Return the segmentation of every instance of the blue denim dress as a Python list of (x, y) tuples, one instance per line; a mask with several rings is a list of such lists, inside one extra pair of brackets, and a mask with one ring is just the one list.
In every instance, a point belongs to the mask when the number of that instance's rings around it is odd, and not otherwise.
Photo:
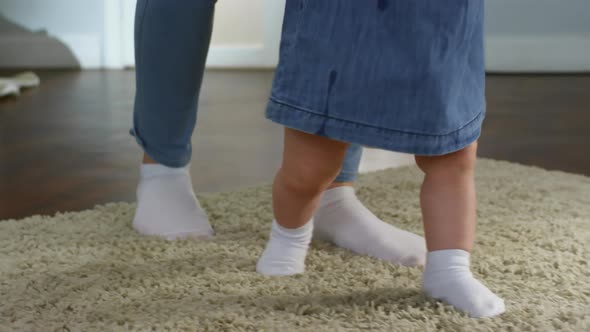
[(273, 121), (294, 129), (351, 143), (420, 155), (441, 155), (459, 150), (467, 146), (479, 137), (485, 113), (483, 36), (484, 0), (287, 0), (280, 51), (280, 59), (267, 109), (267, 117)]

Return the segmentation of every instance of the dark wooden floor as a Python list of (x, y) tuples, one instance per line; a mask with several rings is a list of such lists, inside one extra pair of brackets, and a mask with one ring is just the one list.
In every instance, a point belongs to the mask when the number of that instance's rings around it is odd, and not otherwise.
[[(58, 211), (82, 210), (100, 203), (134, 199), (140, 152), (128, 132), (131, 121), (134, 91), (134, 73), (130, 71), (41, 71), (42, 87), (23, 92), (21, 98), (0, 100), (0, 219), (19, 218), (35, 214), (52, 214)], [(480, 144), (480, 156), (507, 160), (554, 169), (590, 175), (590, 75), (566, 76), (488, 76), (488, 114)], [(218, 191), (270, 181), (279, 163), (281, 152), (281, 129), (263, 119), (263, 112), (272, 78), (272, 71), (212, 71), (206, 73), (196, 134), (193, 138), (194, 154), (191, 170), (195, 187), (199, 191)]]

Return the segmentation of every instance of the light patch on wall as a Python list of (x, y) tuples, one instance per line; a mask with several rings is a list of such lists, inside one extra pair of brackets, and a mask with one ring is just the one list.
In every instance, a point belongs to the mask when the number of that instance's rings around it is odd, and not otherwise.
[(212, 38), (212, 46), (218, 45), (237, 44), (241, 45), (248, 44), (260, 45), (264, 43), (264, 24), (265, 0), (226, 0), (217, 2), (213, 33)]
[(359, 168), (359, 172), (364, 173), (376, 171), (391, 168), (396, 168), (415, 164), (414, 155), (388, 151), (378, 149), (364, 148), (363, 154)]

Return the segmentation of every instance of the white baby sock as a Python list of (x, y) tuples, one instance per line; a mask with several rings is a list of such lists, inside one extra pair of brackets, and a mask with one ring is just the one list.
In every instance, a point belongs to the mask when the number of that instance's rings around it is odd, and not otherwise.
[(307, 252), (313, 233), (313, 220), (298, 228), (294, 229), (290, 229), (283, 227), (273, 219), (270, 236), (265, 249), (258, 261), (257, 266), (257, 272), (264, 275), (275, 276), (285, 276), (304, 273), (305, 268), (305, 260)]
[(315, 215), (314, 236), (333, 243), (338, 246), (348, 249), (358, 254), (366, 255), (406, 266), (415, 266), (424, 264), (427, 252), (424, 238), (412, 233), (402, 230), (380, 220), (359, 201), (352, 187), (345, 186), (331, 189), (326, 191), (323, 196), (318, 210)]
[(493, 293), (473, 276), (470, 270), (470, 254), (463, 250), (440, 250), (427, 253), (427, 260), (425, 270), (423, 274), (423, 288), (427, 295), (445, 302), (452, 305), (456, 308), (467, 313), (472, 317), (477, 318), (497, 316), (505, 311), (505, 305), (503, 300)]
[(193, 191), (191, 180), (187, 167), (179, 168), (172, 168), (157, 164), (142, 164), (141, 169), (141, 178), (137, 191), (137, 206), (133, 226), (138, 232), (147, 235), (154, 235), (163, 237), (169, 240), (191, 237), (192, 238), (208, 238), (214, 235), (206, 214), (201, 207)]

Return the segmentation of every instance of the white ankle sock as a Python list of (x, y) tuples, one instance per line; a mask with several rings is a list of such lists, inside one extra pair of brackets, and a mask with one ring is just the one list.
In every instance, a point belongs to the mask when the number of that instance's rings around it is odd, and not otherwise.
[(358, 254), (367, 255), (380, 259), (407, 266), (423, 265), (426, 257), (426, 248), (424, 238), (412, 233), (402, 230), (380, 220), (359, 201), (352, 187), (345, 186), (331, 189), (326, 191), (323, 196), (319, 208), (314, 217), (315, 222), (314, 235), (318, 238), (331, 242), (340, 247), (348, 249)]
[(141, 178), (137, 191), (137, 206), (133, 226), (138, 232), (147, 235), (154, 235), (163, 237), (169, 240), (191, 237), (200, 238), (207, 238), (213, 236), (213, 231), (210, 225), (206, 214), (201, 207), (193, 191), (188, 167), (178, 168), (172, 168), (157, 164), (142, 164), (141, 169)]
[(273, 219), (270, 236), (265, 249), (258, 261), (257, 266), (257, 272), (264, 275), (275, 276), (284, 276), (304, 273), (305, 268), (305, 260), (310, 241), (313, 233), (313, 220), (298, 228), (294, 229), (288, 229), (281, 226)]
[(427, 253), (426, 267), (423, 276), (423, 289), (430, 296), (448, 303), (452, 305), (456, 308), (467, 313), (474, 318), (497, 316), (505, 311), (505, 305), (503, 300), (493, 293), (473, 276), (469, 268), (470, 264), (470, 254), (463, 250), (440, 250)]

